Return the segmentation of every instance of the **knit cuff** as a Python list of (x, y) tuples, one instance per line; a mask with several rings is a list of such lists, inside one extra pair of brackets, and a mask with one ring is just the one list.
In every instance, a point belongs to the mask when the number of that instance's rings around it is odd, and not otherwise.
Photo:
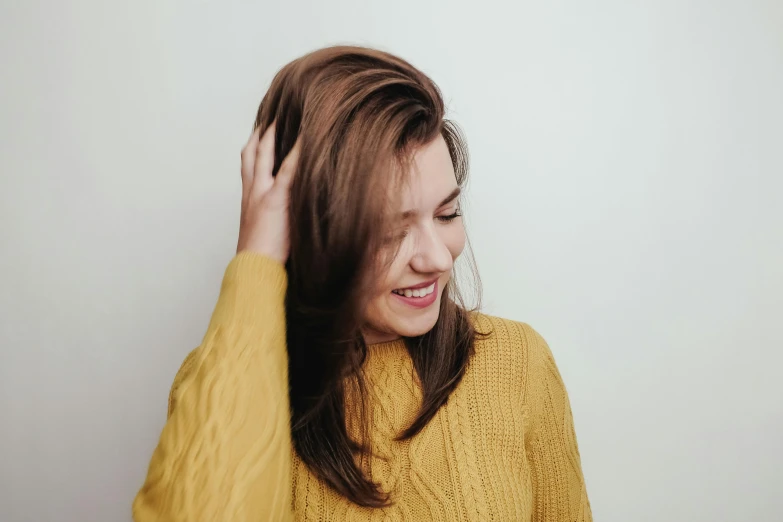
[(229, 264), (224, 275), (224, 283), (235, 283), (241, 288), (252, 290), (262, 290), (270, 297), (284, 298), (288, 281), (286, 268), (280, 261), (259, 253), (248, 251), (242, 251), (235, 256)]
[(252, 252), (241, 252), (234, 257), (226, 269), (217, 306), (212, 320), (224, 324), (228, 322), (255, 323), (262, 317), (267, 317), (270, 313), (275, 314), (284, 310), (288, 279), (284, 264), (267, 256)]

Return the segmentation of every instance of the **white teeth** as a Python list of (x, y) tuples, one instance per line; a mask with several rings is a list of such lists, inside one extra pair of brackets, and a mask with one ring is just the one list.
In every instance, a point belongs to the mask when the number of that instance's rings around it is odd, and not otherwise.
[(435, 287), (435, 283), (433, 283), (427, 287), (415, 289), (399, 289), (393, 290), (393, 292), (406, 297), (418, 297), (416, 298), (424, 297), (434, 292)]

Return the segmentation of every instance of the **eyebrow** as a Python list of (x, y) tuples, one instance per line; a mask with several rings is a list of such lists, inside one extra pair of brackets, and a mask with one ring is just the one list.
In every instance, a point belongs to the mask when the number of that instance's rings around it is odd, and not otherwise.
[[(437, 208), (447, 205), (459, 196), (461, 192), (461, 188), (458, 186), (447, 196), (440, 202)], [(403, 220), (414, 216), (418, 215), (418, 211), (414, 210), (408, 210), (401, 213), (400, 215)]]

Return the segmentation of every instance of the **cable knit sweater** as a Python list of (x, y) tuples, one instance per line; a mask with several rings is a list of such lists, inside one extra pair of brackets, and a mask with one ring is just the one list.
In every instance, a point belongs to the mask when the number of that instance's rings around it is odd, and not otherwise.
[(169, 416), (151, 460), (146, 480), (135, 500), (132, 513), (137, 522), (168, 521), (514, 521), (556, 522), (592, 520), (567, 394), (549, 348), (529, 325), (476, 313), (477, 328), (494, 331), (490, 337), (478, 342), (465, 376), (448, 401), (421, 432), (408, 441), (393, 440), (415, 417), (421, 396), (413, 368), (402, 340), (370, 345), (366, 368), (372, 407), (372, 477), (390, 494), (394, 504), (384, 509), (361, 508), (336, 493), (312, 474), (294, 452), (290, 435), (284, 302), (288, 278), (282, 263), (253, 253), (241, 253), (228, 265), (217, 304), (203, 343), (186, 358), (174, 381), (169, 400)]

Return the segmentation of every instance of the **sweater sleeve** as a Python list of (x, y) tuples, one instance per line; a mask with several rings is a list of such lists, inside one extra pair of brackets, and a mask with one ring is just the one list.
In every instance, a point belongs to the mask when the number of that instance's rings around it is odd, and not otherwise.
[(176, 377), (169, 398), (169, 415), (151, 459), (146, 479), (133, 504), (133, 517), (136, 522), (210, 521), (293, 521), (291, 506), (291, 443), (284, 299), (287, 285), (285, 266), (270, 258), (247, 252), (236, 255), (226, 270), (217, 304), (202, 344), (187, 357)]
[(570, 404), (566, 389), (549, 347), (543, 338), (527, 325), (524, 330), (527, 341), (527, 372), (525, 398), (525, 405), (530, 417), (531, 432), (526, 439), (526, 449), (530, 466), (533, 494), (533, 522), (592, 522), (592, 517), (590, 504), (587, 496)]

